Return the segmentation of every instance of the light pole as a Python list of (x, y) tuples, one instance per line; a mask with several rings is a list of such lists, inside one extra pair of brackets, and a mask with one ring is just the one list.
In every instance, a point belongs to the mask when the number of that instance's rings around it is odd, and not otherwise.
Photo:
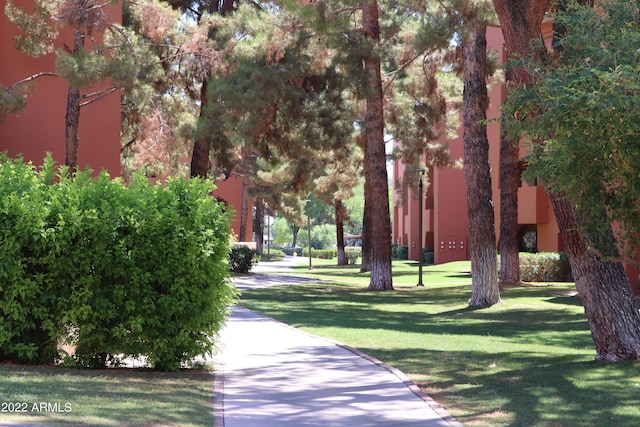
[(307, 208), (307, 215), (308, 237), (308, 249), (309, 265), (308, 269), (311, 270), (313, 269), (312, 264), (312, 254), (311, 250), (312, 250), (311, 243), (311, 239), (310, 218), (310, 204), (311, 200), (307, 198), (306, 202)]
[(426, 171), (425, 169), (420, 167), (416, 169), (416, 172), (419, 176), (419, 196), (418, 205), (419, 213), (418, 218), (419, 216), (418, 232), (419, 236), (418, 240), (419, 258), (418, 262), (419, 268), (419, 280), (417, 286), (422, 287), (424, 286), (422, 278), (423, 274), (423, 252), (422, 248), (423, 240), (423, 233), (422, 229), (423, 223), (423, 177)]
[(269, 210), (268, 208), (266, 209), (267, 215), (267, 261), (270, 261), (270, 236), (271, 238), (270, 229), (270, 219)]

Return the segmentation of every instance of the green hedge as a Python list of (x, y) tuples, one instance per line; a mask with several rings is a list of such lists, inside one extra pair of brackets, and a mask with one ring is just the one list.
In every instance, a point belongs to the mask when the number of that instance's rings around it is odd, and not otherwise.
[(128, 187), (104, 174), (92, 179), (88, 172), (80, 172), (70, 179), (64, 167), (58, 175), (49, 157), (40, 171), (20, 160), (12, 161), (3, 156), (0, 161), (0, 315), (4, 320), (0, 325), (0, 359), (34, 363), (52, 362), (56, 356), (57, 343), (68, 338), (76, 348), (74, 364), (98, 368), (110, 361), (118, 362), (118, 356), (146, 356), (155, 369), (177, 370), (182, 363), (212, 350), (215, 336), (228, 312), (228, 304), (234, 300), (236, 292), (228, 278), (230, 218), (221, 205), (209, 196), (212, 185), (202, 180), (170, 179), (165, 186), (151, 185), (143, 176), (135, 177)]
[(298, 256), (302, 256), (303, 250), (303, 248), (299, 247), (273, 247), (279, 249), (286, 255), (291, 256), (295, 255), (293, 254), (295, 253), (297, 257)]
[(427, 248), (423, 248), (423, 261), (425, 265), (433, 265), (435, 261), (434, 255), (434, 251), (431, 249)]
[(272, 249), (277, 249), (281, 250), (285, 255), (293, 256), (291, 255), (296, 254), (296, 256), (302, 256), (302, 248), (297, 247), (293, 248), (289, 246), (290, 247), (278, 246), (280, 245), (275, 245), (270, 248)]
[[(311, 256), (312, 258), (325, 259), (332, 259), (337, 256), (337, 250), (335, 249), (322, 250), (312, 249), (312, 253)], [(309, 256), (309, 249), (305, 247), (302, 251), (302, 256), (307, 257)]]
[(252, 267), (258, 262), (259, 258), (257, 251), (248, 247), (244, 246), (237, 246), (232, 248), (229, 258), (230, 262), (230, 268), (232, 272), (239, 273), (249, 273)]
[[(566, 254), (562, 252), (547, 252), (535, 253), (519, 252), (519, 259), (521, 280), (525, 282), (569, 282), (573, 281), (570, 265)], [(498, 271), (500, 268), (500, 258), (498, 255)]]
[(361, 257), (361, 253), (362, 253), (361, 247), (353, 247), (347, 246), (349, 247), (345, 247), (345, 255), (350, 265), (351, 264), (356, 264), (358, 258)]
[(519, 256), (520, 265), (521, 279), (526, 282), (540, 282), (549, 281), (554, 282), (569, 281), (573, 281), (570, 266), (566, 254), (562, 252), (548, 253), (526, 253), (522, 252)]

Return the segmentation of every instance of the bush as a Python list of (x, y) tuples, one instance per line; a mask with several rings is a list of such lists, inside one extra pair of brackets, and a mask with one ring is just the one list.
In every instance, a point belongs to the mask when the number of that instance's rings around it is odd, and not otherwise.
[(430, 249), (426, 248), (423, 248), (423, 261), (425, 265), (433, 265), (435, 261), (434, 255), (434, 251)]
[(250, 272), (251, 268), (258, 262), (259, 257), (257, 254), (256, 250), (250, 248), (245, 246), (237, 246), (233, 247), (229, 256), (230, 270), (236, 273), (246, 273)]
[[(20, 262), (20, 268), (12, 267), (5, 276), (0, 290), (1, 310), (5, 321), (0, 328), (0, 356), (26, 362), (40, 361), (47, 355), (26, 350), (41, 348), (43, 338), (54, 346), (67, 337), (76, 347), (76, 365), (101, 368), (109, 361), (117, 361), (119, 356), (146, 356), (156, 369), (175, 370), (191, 358), (212, 351), (214, 335), (220, 328), (236, 292), (228, 278), (230, 217), (209, 193), (213, 189), (205, 180), (170, 179), (165, 186), (150, 184), (143, 176), (135, 177), (128, 188), (104, 174), (92, 179), (88, 172), (79, 172), (72, 178), (61, 168), (58, 184), (51, 184), (55, 171), (49, 158), (40, 173), (21, 163), (5, 161), (0, 168), (25, 168), (36, 177), (24, 203), (37, 202), (28, 226), (15, 218), (3, 217), (4, 250), (11, 249)], [(20, 193), (18, 186), (13, 186), (13, 195), (5, 198), (13, 204)], [(0, 172), (3, 190), (13, 180)], [(17, 325), (20, 318), (33, 319), (22, 326)], [(37, 332), (28, 337), (29, 328)]]
[(48, 240), (53, 233), (45, 225), (49, 209), (47, 190), (44, 180), (34, 173), (35, 169), (31, 164), (24, 164), (21, 159), (15, 161), (7, 159), (6, 155), (0, 155), (0, 272), (0, 360), (30, 363), (51, 363), (55, 358), (57, 341), (63, 334), (63, 326), (60, 320), (62, 314), (57, 302), (63, 289), (46, 280), (38, 257), (49, 250)]
[(408, 246), (399, 246), (397, 249), (397, 259), (402, 260), (408, 260), (409, 253), (409, 249)]
[(570, 267), (566, 253), (520, 253), (519, 258), (520, 262), (521, 280), (528, 282), (540, 282), (549, 281), (553, 282), (568, 281), (573, 281)]
[(393, 260), (394, 259), (398, 259), (398, 246), (396, 243), (392, 243), (391, 248), (391, 252)]
[(291, 247), (287, 248), (281, 248), (281, 249), (285, 255), (293, 256), (295, 254), (294, 253), (298, 256), (302, 256), (303, 250), (303, 248), (299, 247)]
[[(312, 255), (311, 253), (312, 258), (325, 259), (332, 259), (337, 256), (337, 252), (336, 249), (320, 250), (312, 249)], [(302, 256), (307, 257), (309, 256), (309, 249), (305, 247), (302, 251)]]
[(358, 261), (357, 260), (361, 255), (361, 248), (359, 247), (345, 247), (345, 255), (347, 259), (349, 264), (354, 264)]

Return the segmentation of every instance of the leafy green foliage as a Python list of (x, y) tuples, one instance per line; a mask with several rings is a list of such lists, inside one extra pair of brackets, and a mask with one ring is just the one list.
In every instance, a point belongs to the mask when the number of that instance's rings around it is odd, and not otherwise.
[(408, 258), (408, 254), (409, 250), (408, 246), (398, 246), (396, 250), (396, 259), (403, 260), (407, 260)]
[(423, 262), (428, 265), (431, 265), (435, 263), (435, 258), (434, 252), (432, 249), (426, 248), (422, 248), (423, 256)]
[(559, 282), (572, 281), (571, 270), (568, 259), (565, 253), (520, 253), (519, 257), (520, 261), (520, 267), (521, 279), (526, 282)]
[[(626, 258), (633, 259), (638, 256), (637, 236), (640, 229), (640, 149), (638, 143), (640, 124), (637, 119), (640, 102), (640, 58), (636, 52), (640, 41), (640, 18), (636, 3), (613, 0), (599, 3), (597, 8), (584, 7), (571, 3), (566, 13), (559, 14), (556, 19), (567, 30), (558, 45), (558, 54), (548, 65), (529, 64), (539, 78), (535, 85), (516, 91), (507, 106), (507, 116), (516, 119), (510, 122), (514, 132), (523, 134), (535, 143), (529, 161), (528, 177), (541, 177), (545, 185), (552, 191), (565, 194), (572, 203), (585, 233), (592, 236), (602, 235), (613, 221), (619, 223), (618, 237), (625, 242)], [(609, 256), (617, 254), (612, 241), (590, 242), (602, 253)]]
[(355, 264), (362, 253), (362, 248), (360, 247), (345, 247), (345, 255), (347, 259), (349, 264)]
[(70, 178), (63, 167), (53, 184), (54, 164), (49, 158), (41, 171), (35, 173), (32, 166), (4, 158), (0, 168), (2, 184), (2, 244), (0, 254), (3, 263), (0, 311), (5, 321), (0, 328), (0, 355), (4, 358), (35, 362), (51, 361), (52, 353), (43, 354), (43, 347), (53, 351), (59, 340), (68, 339), (76, 346), (76, 362), (83, 366), (100, 367), (111, 361), (117, 362), (119, 355), (144, 356), (159, 370), (177, 370), (184, 361), (212, 350), (215, 336), (226, 316), (228, 306), (236, 292), (228, 280), (229, 216), (215, 199), (209, 196), (211, 185), (201, 180), (170, 179), (165, 185), (152, 185), (140, 175), (127, 187), (103, 173), (96, 178), (90, 178), (90, 171), (80, 172)]
[(39, 267), (37, 256), (46, 246), (46, 240), (51, 231), (46, 226), (47, 206), (45, 202), (47, 190), (43, 182), (34, 175), (32, 166), (23, 164), (21, 160), (8, 161), (3, 154), (0, 173), (0, 241), (0, 315), (3, 320), (0, 324), (0, 358), (6, 360), (22, 360), (37, 363), (53, 360), (56, 342), (50, 339), (61, 334), (61, 326), (57, 318), (61, 315), (55, 304), (56, 295), (47, 283), (42, 283), (43, 273)]
[(233, 247), (229, 256), (230, 268), (232, 272), (239, 273), (248, 273), (254, 265), (258, 260), (258, 256), (256, 250), (250, 248), (245, 246)]
[(303, 248), (299, 247), (288, 247), (284, 248), (284, 247), (279, 249), (286, 255), (293, 256), (302, 256)]
[[(332, 259), (337, 256), (336, 255), (336, 250), (334, 249), (326, 249), (320, 250), (312, 249), (311, 253), (311, 257), (313, 258), (324, 259)], [(302, 249), (302, 256), (304, 257), (308, 257), (309, 255), (309, 251), (308, 247)]]

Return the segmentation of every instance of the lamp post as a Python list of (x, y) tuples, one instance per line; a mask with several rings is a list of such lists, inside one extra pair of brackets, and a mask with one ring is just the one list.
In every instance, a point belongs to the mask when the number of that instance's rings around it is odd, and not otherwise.
[(270, 236), (271, 238), (270, 229), (270, 219), (269, 210), (268, 208), (266, 209), (267, 215), (267, 261), (270, 261)]
[(307, 208), (307, 218), (308, 240), (308, 249), (309, 265), (308, 269), (311, 270), (313, 269), (312, 264), (312, 254), (311, 250), (312, 250), (311, 243), (311, 239), (310, 218), (310, 204), (311, 200), (307, 198), (306, 202)]
[(425, 169), (420, 167), (416, 169), (416, 172), (419, 176), (419, 196), (418, 205), (419, 213), (418, 217), (419, 217), (418, 231), (419, 237), (418, 241), (419, 257), (418, 263), (419, 267), (419, 280), (417, 286), (422, 287), (424, 286), (422, 278), (423, 274), (423, 252), (422, 248), (423, 242), (423, 233), (422, 229), (423, 223), (423, 178), (426, 171)]

